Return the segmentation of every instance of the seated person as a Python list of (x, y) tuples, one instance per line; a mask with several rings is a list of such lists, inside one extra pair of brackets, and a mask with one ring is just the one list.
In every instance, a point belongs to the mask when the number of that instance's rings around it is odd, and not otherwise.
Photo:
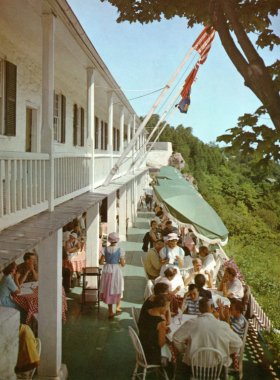
[(76, 233), (78, 238), (80, 238), (81, 234), (80, 232), (80, 228), (78, 224), (75, 224), (72, 231), (70, 231)]
[(0, 301), (3, 307), (8, 307), (16, 309), (20, 312), (20, 319), (21, 323), (25, 323), (27, 316), (27, 312), (21, 307), (12, 300), (10, 296), (15, 296), (21, 293), (21, 288), (18, 280), (20, 275), (17, 271), (17, 265), (14, 261), (8, 265), (8, 266), (4, 268), (3, 273), (4, 274), (0, 281)]
[(240, 280), (236, 278), (237, 273), (235, 269), (231, 267), (226, 267), (224, 275), (218, 287), (218, 290), (223, 292), (223, 296), (226, 297), (231, 298), (235, 298), (240, 300), (243, 298), (244, 294), (243, 288), (242, 284)]
[(210, 271), (214, 271), (215, 265), (216, 267), (216, 262), (213, 255), (206, 246), (203, 246), (199, 247), (199, 257), (202, 261), (202, 269)]
[(68, 239), (69, 241), (70, 234), (74, 227), (74, 223), (73, 222), (69, 222), (66, 226), (63, 227), (63, 244), (64, 248), (67, 241)]
[(165, 345), (166, 341), (166, 332), (171, 330), (167, 326), (165, 316), (166, 312), (170, 306), (170, 299), (169, 295), (164, 294), (160, 294), (154, 297), (154, 307), (147, 312), (143, 317), (142, 322), (139, 328), (139, 338), (143, 348), (146, 358), (148, 364), (161, 364), (161, 348)]
[(196, 285), (190, 283), (189, 287), (189, 291), (185, 294), (182, 302), (180, 307), (183, 313), (186, 311), (186, 314), (197, 315), (201, 314), (198, 307), (199, 303), (199, 300), (203, 297), (199, 296), (198, 290)]
[[(154, 301), (155, 297), (159, 294), (169, 294), (169, 286), (165, 283), (156, 283), (154, 287), (154, 295), (153, 295), (146, 299), (141, 309), (139, 317), (138, 324), (139, 329), (145, 314), (149, 311), (148, 310), (153, 308), (154, 306)], [(166, 324), (169, 325), (171, 321), (171, 318), (170, 307), (166, 312), (165, 316), (166, 320)]]
[(77, 239), (77, 235), (75, 232), (71, 232), (70, 235), (69, 240), (66, 242), (65, 246), (65, 250), (68, 255), (69, 258), (71, 259), (72, 256), (80, 250), (81, 246), (80, 247), (80, 243)]
[(182, 238), (180, 237), (177, 243), (177, 245), (183, 249), (185, 256), (189, 256), (191, 255), (190, 251), (188, 247), (182, 245)]
[(40, 359), (38, 353), (36, 344), (36, 340), (32, 331), (29, 326), (24, 324), (20, 324), (19, 337), (19, 346), (17, 363), (15, 369), (16, 374), (18, 379), (30, 379), (33, 371), (36, 367), (40, 365)]
[(79, 220), (79, 224), (81, 233), (84, 235), (86, 235), (86, 218), (87, 214), (85, 211), (82, 215), (82, 216)]
[(215, 318), (213, 306), (213, 302), (206, 298), (201, 298), (199, 302), (199, 310), (202, 314), (196, 318), (191, 319), (182, 324), (178, 330), (173, 333), (173, 341), (175, 346), (180, 353), (184, 353), (183, 362), (190, 366), (193, 353), (199, 348), (204, 347), (209, 347), (217, 349), (221, 352), (223, 360), (223, 364), (228, 366), (230, 362), (229, 358), (230, 354), (236, 352), (242, 345), (242, 341), (239, 336), (233, 332), (228, 324)]
[(173, 295), (177, 293), (181, 288), (180, 286), (176, 286), (177, 284), (175, 280), (175, 282), (173, 281), (175, 278), (177, 274), (177, 270), (175, 268), (169, 267), (171, 268), (167, 268), (164, 272), (164, 276), (160, 276), (155, 279), (155, 283), (164, 283), (168, 285), (169, 289), (169, 293)]
[(224, 311), (223, 304), (219, 298), (217, 301), (217, 305), (219, 306), (220, 312), (220, 320), (227, 322), (230, 326), (233, 331), (239, 335), (242, 340), (243, 337), (246, 323), (245, 322), (245, 318), (242, 313), (243, 313), (244, 307), (243, 303), (239, 300), (233, 299), (231, 301), (230, 309), (225, 309)]
[(158, 238), (157, 229), (157, 222), (154, 220), (152, 220), (150, 224), (151, 228), (149, 232), (151, 244), (151, 247), (156, 245), (157, 242), (161, 241), (161, 238)]
[(188, 232), (189, 231), (187, 235), (185, 232), (184, 239), (184, 245), (189, 248), (190, 252), (194, 254), (192, 255), (195, 256), (197, 252), (196, 246), (194, 241), (192, 237), (192, 236), (188, 235), (193, 233), (192, 232), (189, 228)]
[(207, 287), (212, 288), (213, 286), (213, 280), (211, 275), (209, 271), (202, 269), (202, 263), (200, 259), (197, 258), (193, 260), (193, 268), (189, 269), (188, 272), (189, 276), (184, 280), (184, 286), (195, 283), (194, 282), (194, 277), (198, 274), (202, 274), (205, 276)]
[(166, 226), (162, 233), (164, 237), (165, 236), (166, 236), (171, 233), (177, 233), (175, 234), (179, 235), (179, 231), (177, 227), (172, 226), (172, 221), (167, 221), (166, 224)]
[(163, 223), (167, 220), (168, 220), (168, 219), (167, 215), (166, 217), (163, 211), (160, 211), (156, 213), (154, 218), (152, 219), (155, 220), (157, 222), (158, 228), (161, 228)]
[(17, 267), (17, 271), (20, 275), (19, 279), (19, 283), (20, 285), (25, 282), (38, 281), (38, 267), (36, 262), (36, 258), (35, 254), (31, 252), (26, 252), (23, 257), (24, 263), (19, 264)]
[(147, 253), (145, 259), (145, 269), (150, 280), (151, 279), (155, 279), (159, 276), (162, 265), (164, 265), (164, 262), (160, 260), (159, 254), (160, 250), (164, 247), (164, 243), (160, 241), (158, 241), (155, 245), (155, 247), (150, 249)]
[(200, 297), (205, 297), (209, 299), (212, 299), (212, 294), (210, 290), (204, 289), (205, 283), (206, 285), (206, 280), (204, 275), (202, 274), (196, 274), (194, 278), (195, 285), (197, 286), (198, 292)]

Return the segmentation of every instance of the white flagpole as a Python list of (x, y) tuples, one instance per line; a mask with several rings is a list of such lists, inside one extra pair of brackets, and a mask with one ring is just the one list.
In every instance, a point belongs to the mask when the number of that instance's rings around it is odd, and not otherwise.
[(194, 50), (193, 46), (187, 54), (165, 87), (157, 100), (141, 124), (132, 138), (130, 142), (118, 160), (111, 170), (109, 174), (105, 180), (103, 184), (103, 186), (107, 186), (111, 181), (113, 177), (122, 163), (124, 159), (127, 155), (133, 146), (138, 137), (144, 129), (147, 123), (152, 115), (164, 96), (178, 74), (187, 61)]
[(170, 116), (161, 130), (154, 141), (152, 143), (149, 149), (144, 155), (140, 161), (137, 167), (136, 166), (136, 170), (140, 167), (142, 163), (145, 159), (149, 153), (152, 149), (155, 143), (158, 139), (163, 131), (167, 125), (169, 121), (173, 116), (177, 110), (179, 106), (179, 103), (175, 108)]
[(177, 97), (181, 91), (184, 85), (185, 84), (183, 84), (178, 91), (170, 103), (152, 131), (144, 144), (141, 148), (136, 157), (131, 164), (127, 172), (126, 171), (126, 176), (131, 170), (131, 169), (136, 163), (143, 153), (140, 151), (144, 148), (145, 148), (151, 139), (153, 135), (164, 118), (170, 108)]

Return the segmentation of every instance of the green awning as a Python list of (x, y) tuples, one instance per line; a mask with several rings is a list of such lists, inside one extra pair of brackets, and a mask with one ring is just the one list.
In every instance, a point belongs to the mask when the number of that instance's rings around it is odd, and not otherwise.
[(219, 216), (214, 210), (202, 197), (197, 191), (189, 186), (187, 181), (187, 185), (179, 185), (177, 181), (167, 180), (168, 185), (164, 182), (160, 181), (160, 186), (154, 186), (154, 193), (159, 203), (162, 204), (169, 217), (173, 218), (179, 225), (189, 227), (194, 227), (197, 236), (206, 241), (213, 244), (218, 243), (224, 244), (228, 236), (228, 231)]

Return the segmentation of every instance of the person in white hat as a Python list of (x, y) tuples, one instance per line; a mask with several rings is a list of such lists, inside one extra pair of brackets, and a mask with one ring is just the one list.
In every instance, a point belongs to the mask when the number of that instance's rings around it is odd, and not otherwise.
[(160, 272), (160, 276), (164, 276), (164, 271), (169, 267), (173, 267), (177, 270), (177, 274), (174, 280), (176, 281), (176, 287), (179, 286), (184, 286), (183, 280), (181, 275), (180, 272), (179, 268), (183, 266), (184, 258), (184, 252), (182, 248), (177, 246), (177, 242), (179, 239), (176, 233), (171, 233), (167, 235), (168, 243), (165, 247), (163, 247), (159, 253), (159, 255), (161, 259), (164, 264), (161, 268)]
[[(106, 261), (102, 272), (100, 288), (100, 299), (108, 305), (109, 310), (109, 314), (108, 318), (110, 319), (117, 315), (121, 314), (123, 312), (120, 308), (121, 299), (123, 295), (124, 286), (124, 282), (121, 267), (125, 267), (125, 251), (122, 249), (115, 246), (119, 240), (119, 235), (115, 232), (111, 232), (108, 237), (108, 241), (112, 244), (108, 247), (102, 249), (102, 255), (99, 262), (102, 265)], [(113, 305), (116, 304), (116, 313), (113, 312)]]
[(80, 242), (76, 239), (78, 238), (76, 233), (75, 232), (71, 232), (69, 238), (69, 240), (67, 240), (65, 246), (65, 250), (68, 255), (68, 259), (69, 257), (71, 260), (71, 256), (72, 256), (77, 252), (80, 250), (81, 246), (80, 247)]

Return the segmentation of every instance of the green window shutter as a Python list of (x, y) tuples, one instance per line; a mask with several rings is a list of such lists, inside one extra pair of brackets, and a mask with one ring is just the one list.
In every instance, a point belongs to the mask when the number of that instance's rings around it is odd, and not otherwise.
[(103, 124), (104, 124), (102, 120), (101, 123), (101, 150), (104, 150), (104, 129)]
[(66, 136), (66, 97), (63, 95), (61, 95), (61, 141), (59, 142), (64, 143), (65, 143), (66, 138), (65, 134)]
[(6, 88), (5, 99), (5, 135), (16, 136), (16, 98), (17, 76), (17, 66), (7, 61), (5, 63), (5, 71), (6, 83), (5, 90)]
[(73, 126), (73, 145), (76, 146), (77, 146), (77, 133), (78, 117), (78, 109), (77, 104), (74, 104), (74, 109)]
[(94, 127), (95, 135), (94, 134), (95, 142), (94, 140), (95, 145), (95, 149), (98, 149), (98, 137), (99, 139), (98, 132), (98, 128), (99, 120), (96, 116), (95, 118), (95, 123)]
[(121, 130), (117, 129), (117, 151), (121, 150), (120, 149), (120, 131)]
[(105, 146), (104, 150), (107, 150), (108, 144), (108, 125), (109, 124), (105, 123)]
[(81, 146), (84, 146), (84, 108), (81, 107)]

